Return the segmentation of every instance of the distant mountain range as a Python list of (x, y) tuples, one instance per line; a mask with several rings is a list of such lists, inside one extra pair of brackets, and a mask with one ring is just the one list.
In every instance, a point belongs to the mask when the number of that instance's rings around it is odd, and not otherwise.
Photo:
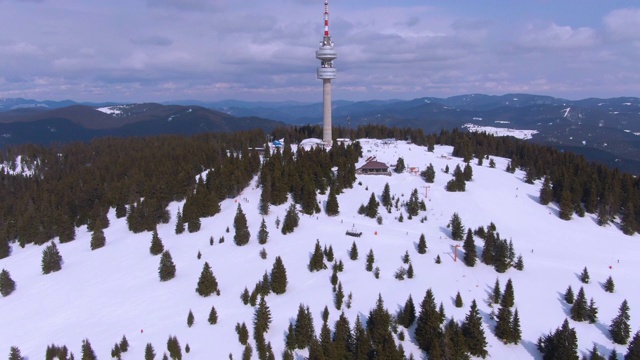
[(229, 132), (259, 128), (269, 132), (275, 127), (287, 125), (282, 122), (249, 116), (239, 117), (211, 109), (197, 106), (164, 105), (152, 103), (120, 105), (94, 106), (76, 104), (63, 106), (59, 103), (46, 104), (42, 102), (29, 107), (16, 105), (9, 111), (0, 112), (0, 147), (12, 144), (32, 143), (43, 144), (54, 142), (61, 143), (75, 141), (84, 141), (103, 136), (148, 136), (166, 134), (182, 134), (186, 135), (204, 132)]
[[(635, 97), (571, 100), (531, 94), (509, 94), (498, 96), (472, 94), (443, 98), (427, 97), (410, 100), (333, 101), (333, 126), (354, 127), (365, 124), (379, 124), (390, 126), (420, 128), (429, 133), (463, 126), (468, 123), (483, 126), (532, 130), (539, 131), (530, 141), (549, 145), (579, 153), (590, 159), (606, 163), (640, 175), (640, 99)], [(85, 140), (97, 136), (123, 136), (174, 133), (188, 134), (203, 131), (232, 131), (250, 128), (261, 128), (267, 131), (275, 126), (286, 124), (300, 125), (322, 123), (322, 103), (286, 102), (251, 102), (232, 100), (209, 102), (184, 100), (157, 104), (137, 104), (91, 103), (79, 104), (72, 101), (39, 101), (23, 99), (0, 99), (0, 145), (28, 142), (37, 142)], [(118, 109), (109, 113), (98, 110), (108, 108)]]

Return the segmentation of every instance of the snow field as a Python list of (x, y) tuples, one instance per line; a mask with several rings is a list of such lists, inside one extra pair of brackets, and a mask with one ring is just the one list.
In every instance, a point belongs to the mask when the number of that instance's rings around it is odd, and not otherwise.
[[(170, 335), (176, 335), (183, 349), (188, 342), (192, 352), (186, 358), (226, 358), (229, 353), (238, 359), (243, 351), (234, 329), (236, 322), (246, 322), (254, 349), (252, 320), (254, 309), (241, 303), (240, 294), (246, 285), (250, 292), (279, 254), (286, 268), (289, 282), (286, 294), (266, 297), (274, 321), (265, 339), (271, 342), (277, 358), (282, 354), (288, 322), (294, 320), (300, 303), (310, 306), (318, 335), (321, 325), (321, 312), (326, 304), (330, 311), (329, 321), (332, 326), (341, 313), (334, 308), (330, 269), (312, 274), (306, 269), (317, 238), (322, 245), (332, 245), (336, 259), (342, 259), (346, 270), (338, 275), (346, 295), (353, 293), (352, 309), (342, 308), (353, 326), (357, 315), (363, 319), (374, 306), (380, 292), (390, 313), (396, 313), (410, 293), (418, 310), (427, 288), (432, 288), (437, 302), (443, 302), (448, 317), (461, 321), (475, 298), (483, 315), (490, 356), (495, 359), (541, 358), (535, 347), (538, 337), (557, 328), (570, 313), (561, 296), (570, 284), (576, 293), (583, 285), (588, 299), (593, 297), (599, 309), (597, 324), (569, 322), (577, 329), (580, 351), (587, 352), (595, 342), (606, 357), (613, 346), (606, 329), (623, 299), (629, 300), (632, 332), (640, 329), (640, 299), (635, 286), (640, 279), (638, 260), (640, 252), (637, 236), (628, 237), (613, 226), (598, 227), (592, 214), (566, 222), (557, 217), (557, 206), (541, 206), (537, 200), (541, 183), (525, 184), (520, 170), (514, 175), (504, 172), (508, 159), (496, 158), (496, 169), (489, 168), (486, 160), (481, 168), (472, 161), (473, 179), (463, 193), (447, 193), (443, 187), (452, 176), (441, 171), (447, 164), (452, 172), (461, 159), (451, 157), (452, 147), (437, 146), (434, 153), (428, 153), (425, 148), (401, 142), (389, 146), (373, 140), (363, 141), (363, 157), (376, 156), (378, 161), (394, 164), (401, 155), (408, 167), (417, 166), (422, 172), (430, 162), (436, 169), (435, 184), (427, 184), (418, 176), (407, 173), (388, 176), (359, 176), (354, 186), (338, 196), (341, 214), (335, 217), (300, 215), (300, 225), (293, 234), (283, 235), (275, 227), (276, 217), (283, 221), (288, 204), (272, 207), (266, 219), (270, 239), (264, 246), (256, 241), (261, 219), (257, 209), (260, 193), (254, 181), (238, 198), (222, 201), (220, 214), (203, 220), (199, 233), (175, 235), (175, 214), (182, 203), (170, 203), (171, 222), (157, 227), (160, 238), (171, 253), (178, 271), (175, 279), (160, 283), (157, 272), (160, 257), (149, 255), (151, 233), (133, 234), (127, 230), (126, 219), (116, 219), (113, 211), (109, 213), (110, 226), (105, 231), (107, 246), (92, 252), (89, 247), (90, 235), (85, 226), (77, 230), (76, 241), (58, 246), (65, 262), (60, 272), (42, 276), (40, 269), (42, 247), (30, 245), (22, 249), (14, 244), (12, 256), (0, 261), (0, 268), (6, 268), (17, 283), (16, 292), (0, 301), (0, 354), (14, 344), (32, 359), (43, 358), (47, 344), (66, 345), (78, 357), (82, 339), (88, 338), (99, 358), (110, 358), (110, 348), (126, 334), (131, 346), (124, 359), (142, 359), (145, 345), (151, 341), (160, 359)], [(510, 269), (503, 275), (480, 263), (468, 269), (461, 260), (453, 262), (453, 245), (461, 245), (457, 257), (462, 258), (462, 242), (451, 241), (446, 226), (454, 212), (458, 212), (465, 227), (476, 228), (494, 222), (502, 238), (512, 239), (517, 253), (524, 255), (525, 271)], [(491, 310), (485, 300), (497, 277), (503, 288), (509, 278), (513, 280), (522, 329), (522, 342), (518, 345), (503, 345), (493, 334), (494, 323), (487, 318)], [(404, 201), (416, 187), (424, 200), (424, 186), (428, 185), (427, 212), (398, 223), (395, 207), (390, 215), (380, 206), (383, 225), (356, 213), (360, 204), (366, 204), (372, 191), (379, 195), (388, 181), (392, 194)], [(201, 297), (194, 291), (205, 260), (209, 262), (220, 286), (221, 296)], [(239, 203), (245, 211), (252, 237), (248, 246), (238, 247), (233, 243), (233, 220)], [(415, 272), (415, 279), (395, 280), (394, 272), (403, 265), (401, 257), (408, 249)], [(373, 249), (381, 279), (364, 270), (368, 249)], [(412, 341), (412, 334), (402, 343), (407, 355), (412, 352), (418, 359), (422, 353)], [(415, 247), (422, 232), (427, 237), (428, 253), (419, 255)], [(606, 293), (601, 285), (610, 274), (614, 278), (616, 293)], [(582, 285), (577, 276), (586, 265), (593, 282)], [(218, 312), (218, 324), (209, 326), (207, 319), (212, 304)], [(352, 261), (347, 253), (355, 239), (360, 259)], [(363, 233), (361, 238), (347, 237), (344, 232), (354, 226)], [(196, 317), (194, 327), (187, 328), (186, 319), (190, 308)], [(459, 290), (465, 306), (457, 309), (452, 301)], [(269, 253), (266, 261), (258, 257), (262, 246)], [(615, 346), (619, 353), (627, 352), (624, 346)], [(327, 194), (318, 196), (318, 201), (325, 202)], [(481, 249), (482, 241), (476, 237), (476, 245)], [(209, 236), (214, 237), (214, 246), (209, 245)], [(222, 235), (226, 239), (222, 245), (217, 242)], [(443, 264), (434, 264), (438, 254)], [(195, 258), (199, 250), (203, 259)], [(420, 223), (425, 214), (429, 220)], [(296, 351), (302, 357), (307, 351)]]

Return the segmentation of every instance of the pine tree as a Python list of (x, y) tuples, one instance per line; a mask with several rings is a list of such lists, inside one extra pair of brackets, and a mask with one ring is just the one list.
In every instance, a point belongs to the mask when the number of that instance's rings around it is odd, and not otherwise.
[(396, 163), (395, 169), (394, 171), (399, 174), (403, 172), (404, 172), (406, 166), (405, 165), (404, 159), (401, 157), (399, 157)]
[(4, 297), (8, 296), (9, 295), (15, 290), (16, 286), (15, 282), (12, 279), (9, 272), (5, 269), (3, 269), (0, 273), (0, 294)]
[(587, 268), (585, 267), (580, 275), (580, 281), (586, 284), (588, 284), (590, 281), (590, 277)]
[(586, 298), (583, 287), (581, 287), (571, 308), (571, 318), (575, 321), (584, 321), (588, 319), (588, 307)]
[(473, 233), (471, 229), (468, 229), (466, 237), (463, 245), (464, 255), (464, 262), (466, 266), (471, 267), (475, 266), (477, 254), (477, 252), (473, 236)]
[(611, 276), (609, 276), (605, 282), (603, 286), (606, 292), (613, 293), (615, 289), (615, 285)]
[(263, 245), (267, 243), (269, 235), (269, 233), (267, 229), (265, 220), (263, 217), (261, 224), (258, 234), (258, 240), (259, 244)]
[(355, 261), (356, 260), (358, 259), (358, 249), (356, 244), (355, 241), (354, 241), (351, 248), (349, 253), (350, 257), (350, 259)]
[(633, 337), (630, 343), (626, 354), (625, 355), (624, 360), (635, 360), (640, 359), (640, 331), (637, 331)]
[(587, 311), (587, 319), (590, 324), (594, 324), (597, 320), (598, 309), (593, 298), (591, 298), (589, 304)]
[(250, 233), (248, 229), (247, 220), (245, 215), (242, 209), (240, 204), (238, 204), (237, 210), (236, 214), (234, 218), (234, 230), (235, 228), (234, 243), (238, 246), (243, 246), (248, 244), (250, 237)]
[(301, 303), (298, 310), (298, 312), (294, 328), (296, 342), (296, 346), (299, 350), (309, 346), (315, 337), (315, 333), (313, 325), (313, 319), (310, 311), (308, 307), (305, 308)]
[(636, 221), (636, 217), (633, 202), (629, 201), (624, 208), (623, 211), (621, 223), (621, 228), (624, 234), (630, 236), (636, 233), (636, 228), (637, 226)]
[(295, 204), (291, 204), (288, 209), (285, 215), (281, 231), (283, 235), (293, 232), (299, 223), (299, 216), (296, 209)]
[(267, 304), (264, 296), (261, 296), (257, 307), (254, 313), (254, 317), (253, 321), (254, 327), (254, 334), (263, 334), (269, 330), (272, 319), (271, 313), (270, 309)]
[(288, 349), (283, 352), (283, 360), (294, 360), (294, 356), (292, 350)]
[(416, 311), (414, 303), (410, 294), (403, 308), (400, 315), (398, 316), (398, 320), (399, 324), (403, 326), (407, 329), (412, 326), (416, 319)]
[(353, 334), (354, 339), (353, 354), (353, 358), (358, 360), (363, 359), (368, 359), (372, 351), (371, 342), (369, 337), (358, 316), (354, 325)]
[(147, 343), (145, 349), (145, 360), (155, 360), (155, 358), (156, 354), (152, 344), (151, 343)]
[(434, 183), (436, 173), (433, 165), (430, 163), (427, 167), (421, 174), (426, 183)]
[(337, 288), (334, 301), (335, 306), (337, 310), (340, 310), (342, 307), (344, 296), (343, 288), (341, 282), (338, 282)]
[(276, 295), (285, 294), (288, 283), (286, 270), (281, 258), (277, 256), (274, 262), (271, 272), (270, 277), (270, 281), (271, 289)]
[(243, 322), (242, 324), (238, 323), (236, 324), (235, 329), (238, 336), (238, 340), (241, 345), (246, 345), (248, 341), (249, 337), (249, 335), (247, 327), (245, 323)]
[(167, 351), (169, 352), (169, 356), (174, 360), (181, 360), (182, 358), (182, 350), (178, 340), (176, 336), (170, 336), (167, 341)]
[(178, 210), (176, 217), (177, 218), (175, 230), (175, 234), (178, 235), (184, 233), (185, 229), (184, 219), (180, 210)]
[(249, 292), (246, 286), (240, 296), (240, 297), (244, 305), (248, 305), (249, 304), (250, 296)]
[(327, 268), (325, 263), (324, 262), (324, 254), (318, 240), (317, 239), (314, 249), (314, 251), (311, 257), (310, 262), (308, 267), (311, 272), (318, 271), (320, 271)]
[(629, 312), (630, 310), (626, 299), (620, 305), (618, 314), (611, 322), (609, 328), (612, 338), (615, 343), (623, 345), (627, 343), (631, 333), (631, 329), (629, 324), (630, 318)]
[(296, 342), (294, 325), (290, 322), (289, 323), (287, 333), (285, 337), (285, 346), (287, 350), (289, 350), (293, 351), (297, 346), (297, 342)]
[(381, 197), (381, 202), (384, 208), (385, 207), (389, 212), (392, 206), (392, 202), (389, 183), (386, 183), (383, 190)]
[(92, 233), (90, 244), (91, 250), (95, 250), (104, 247), (106, 243), (106, 239), (102, 228), (98, 227), (97, 226), (94, 230), (93, 235)]
[(9, 360), (24, 360), (24, 357), (22, 357), (21, 352), (19, 348), (15, 346), (12, 346), (10, 349)]
[(159, 266), (159, 275), (160, 281), (167, 281), (173, 279), (175, 276), (176, 271), (176, 267), (172, 259), (170, 252), (167, 250), (162, 253), (162, 254)]
[(469, 163), (467, 163), (463, 171), (464, 179), (466, 181), (471, 181), (473, 176), (473, 172), (471, 167)]
[(339, 213), (339, 205), (336, 192), (332, 186), (329, 190), (329, 192), (325, 209), (326, 214), (329, 216), (337, 216)]
[(602, 356), (599, 352), (595, 343), (594, 344), (592, 348), (589, 353), (589, 360), (605, 360), (604, 356)]
[(119, 346), (121, 350), (123, 353), (128, 351), (129, 347), (129, 343), (125, 335), (124, 334), (119, 344)]
[(611, 352), (608, 358), (606, 359), (609, 360), (618, 360), (618, 355), (616, 349), (614, 348)]
[(82, 356), (81, 360), (97, 360), (97, 358), (88, 339), (84, 339), (82, 342)]
[(522, 335), (519, 316), (517, 308), (516, 308), (514, 312), (514, 313), (511, 326), (511, 337), (509, 340), (510, 343), (517, 344), (521, 341)]
[[(334, 254), (333, 249), (331, 244), (325, 253), (324, 253), (326, 258), (328, 262), (333, 262), (334, 260)], [(325, 247), (326, 249), (326, 244)]]
[(212, 306), (212, 307), (209, 314), (208, 319), (209, 324), (213, 325), (217, 324), (218, 318), (217, 312), (214, 306)]
[(465, 338), (468, 349), (470, 354), (479, 357), (485, 358), (488, 354), (486, 349), (487, 345), (486, 339), (482, 325), (482, 319), (475, 300), (475, 298), (472, 302), (469, 312), (466, 316), (461, 326), (462, 333)]
[(414, 278), (414, 271), (413, 267), (411, 263), (409, 263), (409, 265), (407, 269), (407, 278), (410, 279)]
[(421, 304), (420, 312), (416, 321), (415, 338), (419, 348), (426, 352), (431, 357), (431, 352), (438, 340), (442, 335), (442, 330), (440, 326), (441, 322), (441, 316), (436, 309), (435, 301), (433, 295), (432, 290), (428, 289)]
[(61, 270), (63, 260), (54, 241), (52, 241), (49, 246), (44, 249), (42, 253), (42, 260), (41, 265), (43, 274), (47, 274)]
[(539, 199), (540, 203), (543, 205), (548, 205), (553, 199), (553, 193), (551, 185), (551, 181), (549, 176), (545, 176), (544, 179), (543, 184), (540, 190)]
[(206, 297), (210, 295), (219, 291), (217, 279), (216, 279), (208, 262), (205, 262), (202, 269), (200, 277), (197, 284), (196, 292), (201, 296)]
[(164, 250), (164, 246), (161, 239), (159, 237), (157, 231), (157, 229), (154, 229), (153, 231), (151, 243), (150, 248), (150, 252), (153, 256), (161, 254)]
[(187, 323), (188, 327), (192, 327), (194, 323), (194, 316), (191, 310), (190, 309), (187, 318)]
[(187, 231), (190, 233), (194, 233), (199, 231), (201, 227), (201, 221), (199, 217), (192, 217), (187, 223)]
[(372, 248), (367, 255), (366, 264), (366, 270), (368, 271), (372, 271), (373, 269), (373, 264), (375, 260), (375, 259)]
[(566, 318), (561, 327), (557, 328), (555, 332), (544, 335), (539, 338), (537, 344), (537, 348), (543, 355), (543, 360), (579, 360), (578, 351), (578, 343), (575, 329), (569, 327), (569, 323)]
[(573, 304), (575, 299), (574, 293), (570, 285), (569, 285), (567, 289), (564, 294), (564, 298), (567, 303), (569, 304)]
[(496, 318), (495, 335), (504, 342), (507, 344), (512, 337), (512, 323), (513, 313), (509, 307), (501, 306), (498, 311)]
[(522, 255), (519, 255), (514, 266), (515, 269), (521, 271), (524, 269), (524, 264)]
[(419, 254), (425, 254), (427, 251), (427, 246), (425, 236), (424, 234), (421, 234), (420, 238), (418, 243), (417, 250)]
[(501, 302), (502, 294), (500, 286), (499, 280), (497, 277), (496, 280), (492, 293), (492, 295), (491, 300), (493, 304), (498, 304)]
[(447, 227), (451, 229), (451, 235), (453, 240), (463, 240), (464, 234), (464, 227), (462, 224), (460, 217), (457, 213), (454, 213)]
[(348, 359), (352, 353), (354, 342), (353, 335), (351, 330), (351, 326), (348, 319), (343, 312), (335, 323), (333, 335), (332, 339), (334, 346), (336, 354), (335, 359)]
[(365, 213), (364, 215), (371, 218), (375, 218), (378, 214), (379, 202), (377, 201), (374, 193), (371, 193), (371, 195), (368, 203), (366, 207), (365, 208)]
[(569, 188), (565, 187), (562, 191), (559, 206), (560, 208), (559, 217), (564, 220), (571, 220), (572, 216), (574, 212), (574, 207), (571, 196), (571, 192)]
[(514, 302), (515, 300), (513, 284), (511, 279), (509, 278), (505, 286), (505, 289), (502, 295), (500, 303), (501, 303), (501, 306), (510, 308), (514, 306)]
[[(259, 203), (259, 213), (264, 216), (269, 214), (269, 211), (271, 199), (271, 178), (268, 174), (266, 180), (262, 184), (262, 189), (260, 198)], [(265, 168), (263, 165), (263, 172)]]
[(454, 305), (458, 308), (464, 307), (463, 306), (463, 301), (461, 297), (460, 292), (458, 291), (455, 298)]

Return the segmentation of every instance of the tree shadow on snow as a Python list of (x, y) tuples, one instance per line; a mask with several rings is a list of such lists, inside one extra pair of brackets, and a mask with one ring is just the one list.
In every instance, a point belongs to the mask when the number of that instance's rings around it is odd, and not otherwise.
[(568, 304), (565, 299), (564, 297), (564, 293), (560, 292), (557, 292), (558, 296), (558, 301), (559, 301), (566, 316), (570, 318), (571, 316), (571, 310), (572, 304)]
[(537, 344), (531, 341), (527, 340), (522, 340), (520, 343), (534, 359), (543, 359), (543, 358), (542, 354), (538, 351)]
[(440, 226), (439, 228), (441, 233), (445, 235), (446, 238), (450, 238), (451, 236), (451, 232), (448, 228), (444, 226)]
[[(594, 325), (608, 340), (613, 341), (613, 339), (610, 332), (608, 327), (604, 324), (600, 322), (596, 322)], [(601, 352), (602, 353), (601, 349), (599, 347), (599, 349)]]
[(495, 335), (494, 332), (495, 322), (493, 318), (490, 313), (484, 311), (479, 308), (479, 312), (483, 320), (483, 322), (489, 325), (490, 332)]

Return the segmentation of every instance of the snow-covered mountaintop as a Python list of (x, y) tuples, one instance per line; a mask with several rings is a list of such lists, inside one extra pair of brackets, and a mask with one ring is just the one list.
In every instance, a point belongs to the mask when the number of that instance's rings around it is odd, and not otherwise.
[(112, 106), (96, 108), (96, 110), (101, 111), (101, 112), (115, 116), (124, 116), (123, 111), (133, 106), (134, 105), (119, 105), (117, 106)]
[[(329, 324), (335, 323), (341, 313), (334, 308), (330, 270), (312, 273), (306, 269), (316, 240), (334, 249), (336, 258), (344, 261), (345, 272), (338, 274), (346, 295), (353, 292), (353, 306), (343, 311), (353, 324), (357, 316), (365, 317), (381, 293), (387, 308), (394, 314), (411, 294), (418, 307), (427, 289), (432, 288), (438, 303), (443, 302), (447, 317), (462, 321), (473, 298), (478, 300), (491, 359), (541, 359), (534, 342), (558, 326), (570, 315), (561, 295), (570, 284), (576, 292), (583, 285), (589, 299), (593, 297), (599, 308), (599, 321), (595, 325), (570, 321), (578, 334), (580, 350), (585, 354), (595, 343), (605, 356), (614, 348), (606, 329), (624, 298), (630, 302), (632, 332), (640, 329), (640, 297), (636, 289), (640, 279), (640, 242), (611, 227), (598, 227), (592, 214), (566, 222), (557, 217), (558, 207), (538, 204), (539, 184), (527, 185), (520, 170), (513, 175), (504, 171), (508, 160), (495, 157), (497, 168), (472, 164), (473, 178), (463, 193), (447, 193), (443, 187), (452, 176), (441, 171), (447, 166), (452, 170), (463, 161), (451, 156), (452, 147), (438, 146), (432, 154), (425, 148), (403, 142), (362, 141), (364, 158), (374, 156), (379, 161), (394, 165), (400, 156), (408, 167), (418, 167), (421, 172), (431, 162), (436, 170), (435, 184), (426, 184), (420, 177), (407, 172), (390, 176), (359, 175), (354, 187), (339, 195), (340, 215), (331, 218), (322, 213), (313, 216), (301, 215), (300, 225), (292, 234), (282, 235), (274, 223), (283, 217), (289, 204), (273, 207), (265, 218), (270, 235), (267, 245), (259, 245), (256, 238), (262, 217), (257, 210), (260, 194), (255, 181), (237, 198), (221, 202), (222, 213), (202, 221), (202, 228), (198, 233), (175, 235), (175, 214), (183, 203), (170, 203), (171, 222), (158, 227), (159, 235), (177, 266), (176, 279), (160, 283), (157, 273), (159, 258), (149, 254), (151, 233), (131, 234), (124, 219), (116, 219), (113, 210), (109, 214), (110, 225), (105, 231), (107, 246), (92, 252), (89, 245), (91, 235), (84, 226), (77, 230), (76, 241), (58, 245), (65, 262), (61, 271), (43, 276), (40, 267), (42, 247), (28, 245), (23, 249), (13, 244), (13, 255), (0, 261), (0, 267), (8, 270), (17, 284), (17, 291), (0, 301), (0, 354), (15, 344), (31, 359), (42, 359), (48, 344), (66, 345), (79, 359), (81, 339), (88, 338), (100, 359), (109, 359), (111, 347), (125, 335), (132, 346), (123, 359), (142, 359), (146, 343), (152, 343), (161, 359), (169, 336), (176, 335), (183, 348), (188, 343), (192, 351), (185, 358), (206, 359), (240, 358), (243, 349), (233, 328), (244, 321), (251, 330), (254, 309), (241, 303), (240, 294), (246, 286), (250, 291), (265, 272), (270, 270), (276, 256), (282, 257), (290, 281), (285, 294), (266, 297), (274, 320), (266, 336), (279, 359), (284, 348), (284, 335), (301, 302), (310, 306), (317, 334), (322, 323), (320, 314), (325, 305), (330, 309)], [(459, 213), (464, 225), (473, 229), (494, 222), (502, 238), (512, 239), (517, 253), (523, 254), (525, 267), (522, 272), (511, 269), (502, 275), (483, 263), (469, 269), (461, 260), (454, 262), (454, 246), (463, 244), (452, 240), (447, 225), (453, 213)], [(505, 345), (494, 336), (494, 322), (488, 318), (492, 310), (485, 301), (497, 277), (503, 287), (509, 277), (514, 281), (516, 306), (521, 319), (523, 341), (518, 345)], [(390, 215), (381, 207), (382, 225), (357, 213), (359, 205), (367, 202), (372, 191), (380, 195), (388, 182), (393, 196), (405, 202), (413, 189), (417, 188), (428, 210), (411, 220), (398, 221), (400, 210), (394, 209)], [(203, 298), (194, 291), (204, 262), (210, 263), (221, 289), (221, 295)], [(252, 238), (247, 246), (239, 247), (233, 243), (233, 219), (239, 203), (246, 214)], [(393, 277), (408, 250), (416, 276), (400, 282)], [(380, 271), (380, 280), (365, 270), (365, 257), (371, 248)], [(406, 353), (422, 358), (411, 333), (402, 343)], [(426, 234), (428, 253), (420, 256), (415, 248), (421, 233)], [(601, 285), (609, 275), (615, 280), (616, 292), (606, 293)], [(206, 323), (210, 307), (215, 306), (220, 319), (216, 325)], [(361, 255), (356, 262), (349, 259), (348, 252), (354, 239)], [(582, 285), (577, 276), (587, 266), (593, 282)], [(353, 227), (364, 234), (359, 238), (347, 237), (344, 233)], [(465, 307), (455, 308), (453, 299), (459, 290)], [(196, 317), (194, 327), (187, 327), (186, 319), (190, 309)], [(258, 255), (263, 246), (269, 255), (265, 261)], [(615, 346), (619, 353), (626, 352), (623, 346)], [(327, 194), (317, 197), (324, 204)], [(439, 254), (442, 264), (433, 262)], [(297, 351), (299, 357), (307, 351)]]
[(534, 134), (539, 132), (536, 130), (527, 130), (504, 128), (500, 128), (488, 126), (481, 126), (469, 123), (464, 125), (464, 127), (473, 132), (485, 132), (492, 135), (497, 136), (512, 136), (517, 138), (526, 140), (531, 139)]

